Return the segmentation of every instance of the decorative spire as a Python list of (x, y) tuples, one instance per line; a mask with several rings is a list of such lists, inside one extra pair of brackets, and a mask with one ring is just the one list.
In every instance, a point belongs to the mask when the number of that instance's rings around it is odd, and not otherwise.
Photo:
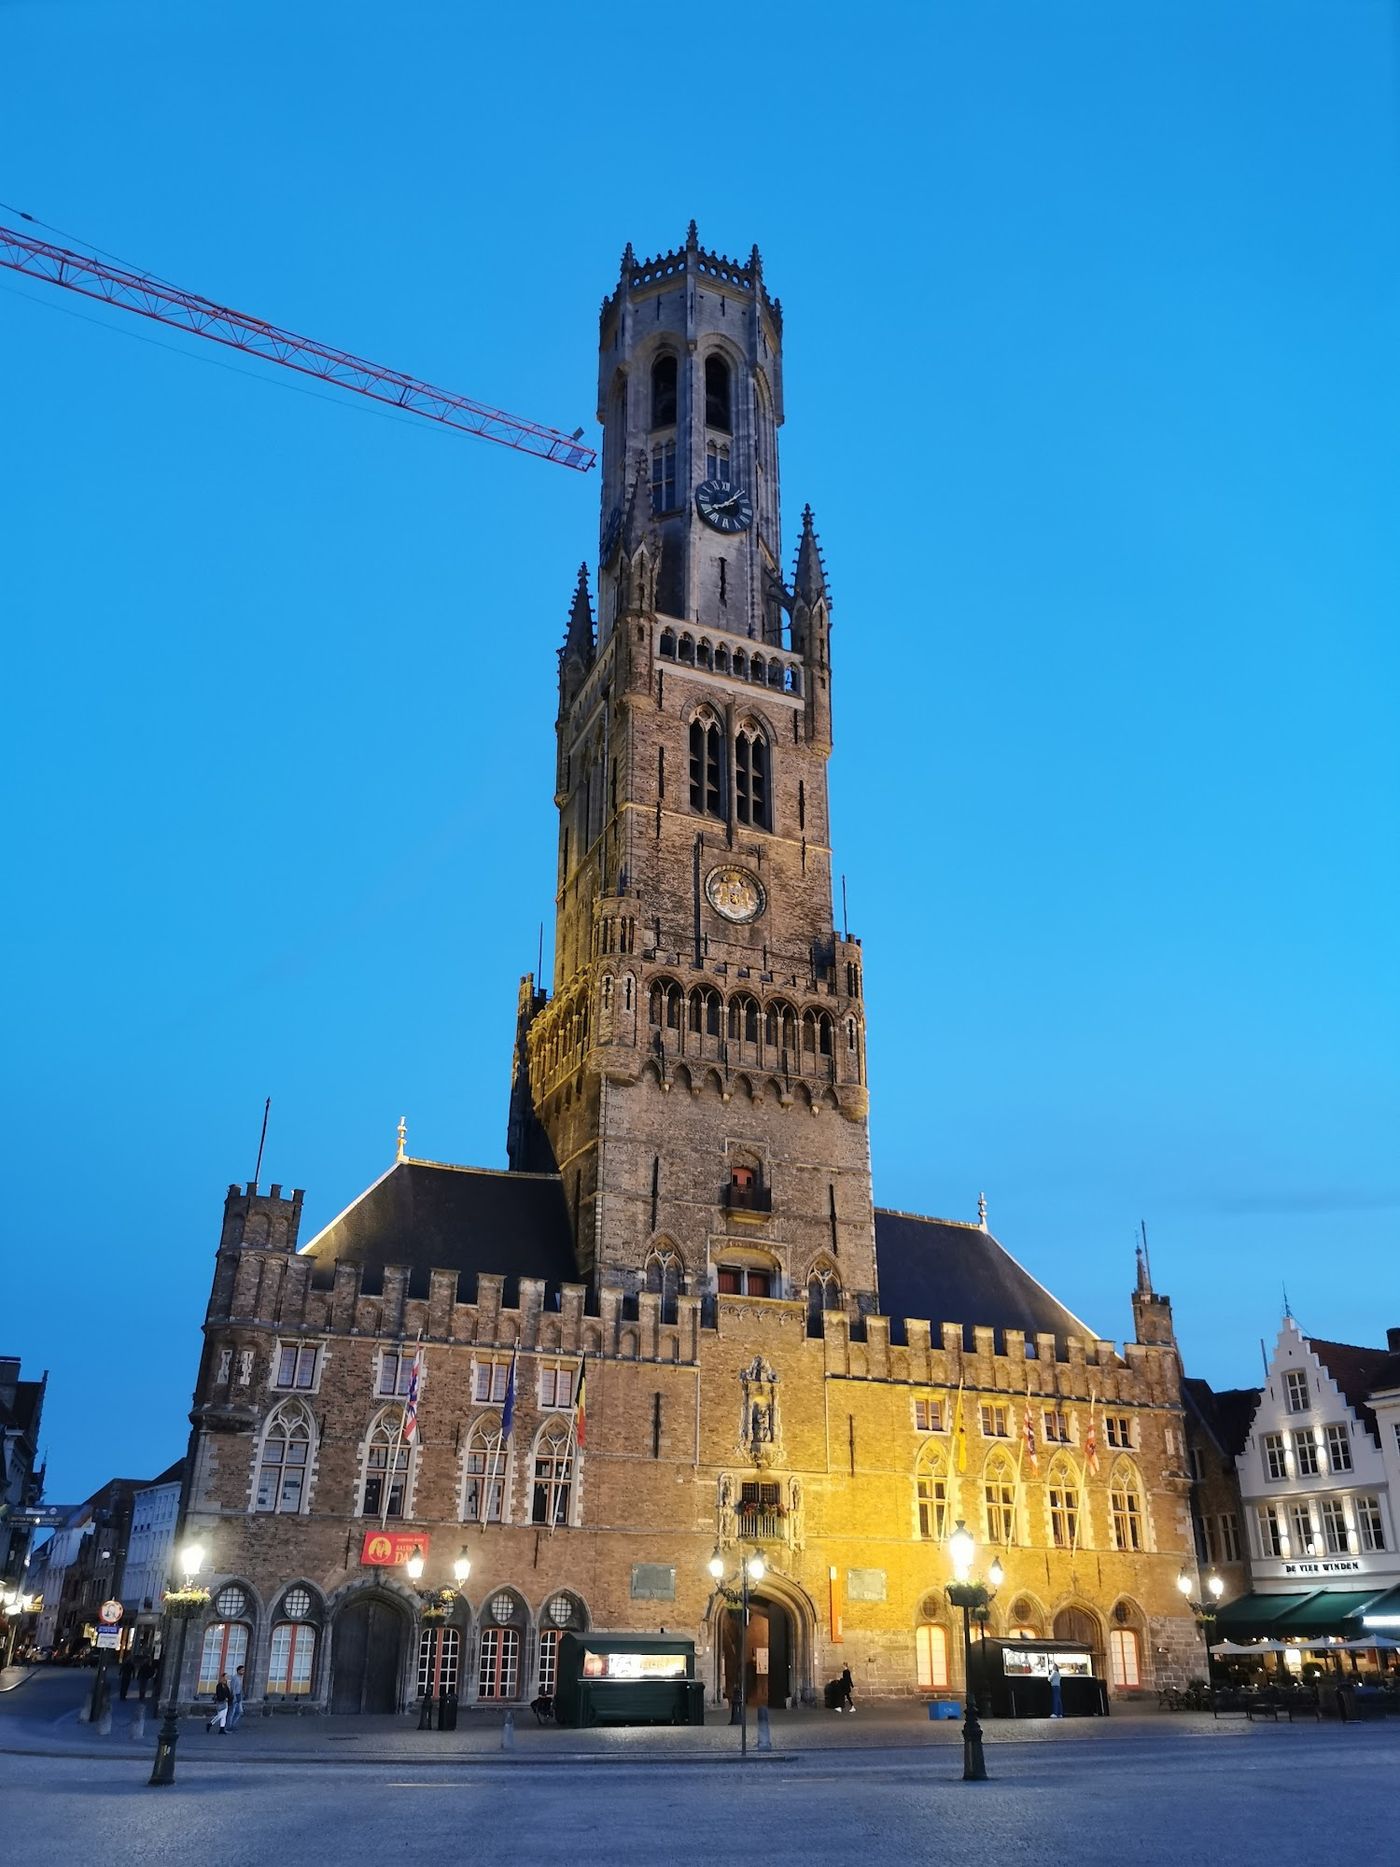
[(814, 526), (812, 508), (808, 505), (803, 508), (801, 538), (798, 550), (794, 582), (795, 596), (810, 609), (820, 601), (830, 602), (827, 590), (824, 565)]
[(651, 526), (651, 496), (646, 454), (639, 448), (636, 457), (636, 466), (624, 516), (623, 537), (623, 549), (628, 558), (632, 557), (647, 539)]
[(1286, 1284), (1282, 1285), (1283, 1307), (1283, 1317), (1285, 1321), (1292, 1321), (1293, 1317), (1287, 1291)]
[(620, 271), (625, 274), (633, 269), (636, 263), (633, 245), (629, 240), (626, 244), (623, 251), (620, 264)]
[(984, 1192), (979, 1192), (978, 1199), (978, 1220), (979, 1226), (985, 1233), (988, 1229), (987, 1220), (987, 1200)]
[(575, 659), (586, 669), (592, 664), (594, 653), (594, 624), (588, 585), (588, 567), (585, 563), (580, 565), (577, 585), (573, 599), (565, 642), (562, 653), (564, 660)]
[(698, 249), (698, 229), (696, 220), (692, 218), (688, 224), (686, 240), (686, 247), (689, 252)]
[(1136, 1289), (1139, 1294), (1148, 1295), (1153, 1294), (1150, 1273), (1143, 1244), (1138, 1242), (1135, 1249), (1136, 1263)]
[(756, 242), (751, 249), (749, 260), (749, 268), (756, 278), (761, 278), (762, 272), (762, 260), (760, 250)]
[(396, 1159), (401, 1160), (405, 1158), (406, 1144), (406, 1117), (401, 1116), (397, 1125), (397, 1136)]

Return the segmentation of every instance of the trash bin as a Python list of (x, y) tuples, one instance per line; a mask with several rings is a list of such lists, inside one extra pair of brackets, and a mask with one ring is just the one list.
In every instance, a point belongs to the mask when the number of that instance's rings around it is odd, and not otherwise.
[(456, 1691), (448, 1691), (441, 1695), (439, 1707), (439, 1730), (444, 1731), (455, 1730), (457, 1726), (458, 1712), (458, 1697)]

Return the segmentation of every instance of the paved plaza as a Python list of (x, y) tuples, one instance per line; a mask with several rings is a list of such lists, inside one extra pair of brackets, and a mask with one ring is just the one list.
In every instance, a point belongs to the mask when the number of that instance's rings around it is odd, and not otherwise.
[(1138, 1867), (1227, 1859), (1232, 1867), (1335, 1854), (1340, 1820), (1350, 1836), (1387, 1836), (1392, 1826), (1400, 1743), (1397, 1724), (1262, 1724), (1142, 1713), (1100, 1721), (988, 1726), (989, 1783), (962, 1784), (957, 1726), (932, 1725), (912, 1706), (869, 1707), (851, 1719), (806, 1712), (774, 1723), (775, 1752), (739, 1763), (732, 1729), (584, 1733), (522, 1729), (512, 1750), (502, 1751), (500, 1725), (469, 1721), (460, 1734), (419, 1734), (409, 1721), (260, 1719), (223, 1740), (184, 1720), (176, 1784), (160, 1791), (146, 1786), (152, 1742), (135, 1745), (123, 1727), (134, 1707), (121, 1707), (106, 1739), (75, 1723), (72, 1703), (84, 1676), (39, 1675), (22, 1690), (0, 1693), (0, 1790), (7, 1858), (41, 1867), (87, 1858), (120, 1867), (217, 1859), (225, 1867), (282, 1859), (322, 1862), (422, 1859), (592, 1863), (853, 1861), (867, 1867), (939, 1860), (975, 1867), (1127, 1857)]

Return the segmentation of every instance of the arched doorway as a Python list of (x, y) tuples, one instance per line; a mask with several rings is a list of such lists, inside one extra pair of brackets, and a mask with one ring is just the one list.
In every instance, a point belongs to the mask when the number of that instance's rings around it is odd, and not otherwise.
[[(789, 1612), (781, 1603), (758, 1593), (750, 1598), (748, 1634), (746, 1646), (746, 1701), (751, 1708), (784, 1709), (792, 1692), (793, 1626)], [(738, 1661), (743, 1618), (739, 1608), (725, 1613), (721, 1626), (722, 1698), (733, 1705), (738, 1675)]]
[(1097, 1616), (1085, 1609), (1067, 1605), (1054, 1616), (1053, 1631), (1055, 1638), (1087, 1645), (1092, 1649), (1094, 1673), (1102, 1678), (1104, 1667), (1103, 1633)]
[(395, 1601), (383, 1595), (365, 1595), (342, 1606), (335, 1617), (332, 1636), (331, 1713), (338, 1714), (386, 1714), (400, 1710), (407, 1619)]

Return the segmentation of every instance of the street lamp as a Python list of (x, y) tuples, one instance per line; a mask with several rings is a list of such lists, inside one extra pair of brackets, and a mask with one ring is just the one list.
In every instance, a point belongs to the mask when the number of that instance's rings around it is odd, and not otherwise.
[(1177, 1577), (1177, 1587), (1191, 1610), (1200, 1629), (1206, 1650), (1207, 1680), (1209, 1685), (1211, 1674), (1211, 1632), (1217, 1617), (1220, 1600), (1226, 1585), (1218, 1573), (1212, 1572), (1205, 1580), (1205, 1590), (1209, 1592), (1210, 1601), (1192, 1599), (1193, 1584), (1190, 1572), (1183, 1566)]
[(725, 1583), (725, 1558), (717, 1546), (707, 1565), (717, 1591), (731, 1607), (738, 1606), (741, 1612), (736, 1690), (741, 1759), (747, 1756), (747, 1665), (750, 1612), (749, 1584), (761, 1581), (766, 1571), (764, 1560), (758, 1552), (740, 1560), (738, 1592)]
[(453, 1572), (454, 1578), (459, 1588), (465, 1585), (471, 1570), (471, 1560), (465, 1546), (453, 1564)]
[(984, 1622), (987, 1609), (1005, 1576), (999, 1559), (994, 1558), (988, 1573), (988, 1585), (970, 1580), (976, 1549), (974, 1538), (959, 1518), (948, 1543), (956, 1580), (944, 1587), (951, 1606), (962, 1609), (964, 1640), (965, 1697), (963, 1781), (982, 1781), (987, 1779), (981, 1726), (978, 1717), (973, 1685), (970, 1616), (974, 1610)]
[(420, 1546), (416, 1545), (404, 1564), (410, 1578), (415, 1584), (420, 1580), (424, 1570), (425, 1563)]
[[(164, 1603), (167, 1620), (162, 1650), (167, 1697), (164, 1717), (158, 1736), (156, 1754), (149, 1786), (162, 1786), (174, 1782), (175, 1757), (178, 1738), (178, 1703), (183, 1670), (183, 1656), (188, 1621), (201, 1613), (208, 1601), (208, 1592), (197, 1587), (197, 1578), (204, 1565), (207, 1553), (204, 1543), (196, 1536), (187, 1540), (178, 1557), (184, 1580), (181, 1590), (166, 1593)], [(173, 1669), (169, 1663), (169, 1625), (172, 1618), (179, 1627)]]

